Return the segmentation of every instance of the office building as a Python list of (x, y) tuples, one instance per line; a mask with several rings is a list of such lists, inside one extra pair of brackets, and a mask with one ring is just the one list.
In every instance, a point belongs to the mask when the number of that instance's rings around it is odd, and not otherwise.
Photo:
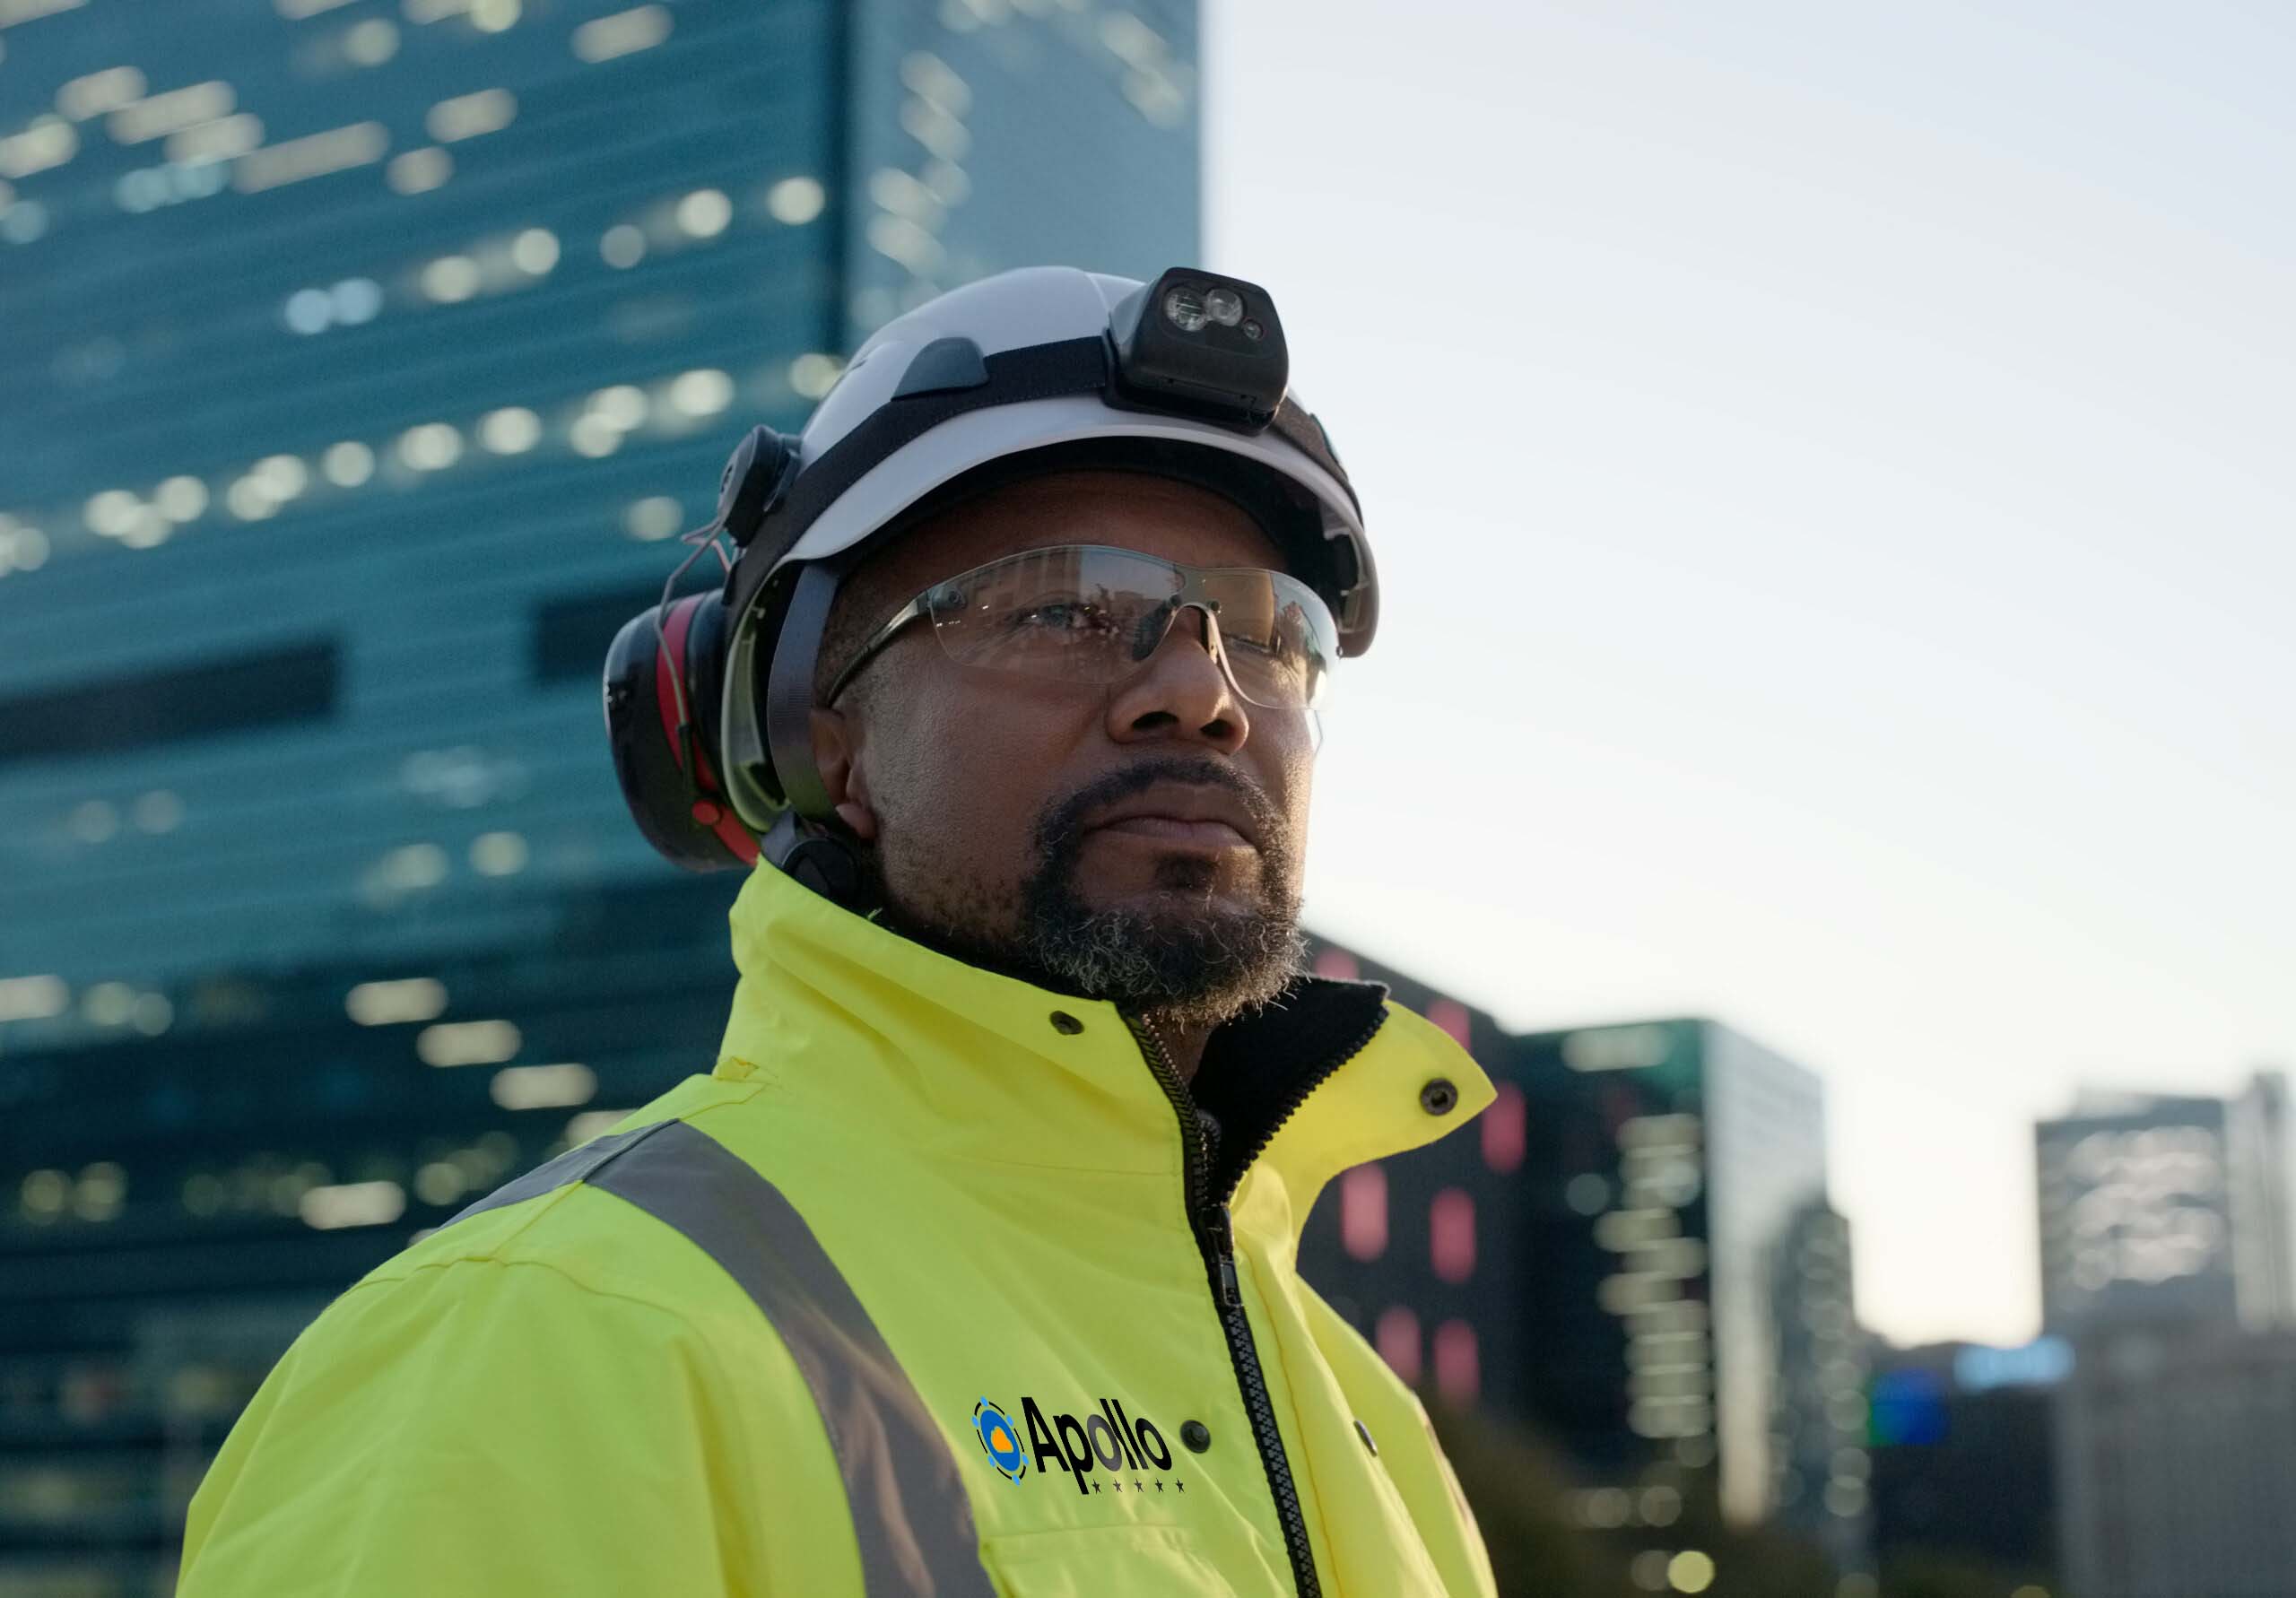
[(2057, 1394), (2073, 1368), (2073, 1348), (2062, 1340), (2046, 1337), (2013, 1349), (1959, 1342), (1878, 1350), (1872, 1361), (1869, 1421), (1874, 1550), (1885, 1578), (1894, 1564), (1947, 1559), (1991, 1569), (2009, 1584), (2057, 1591), (2056, 1477), (2052, 1426)]
[[(152, 6), (17, 0), (0, 13), (0, 1589), (165, 1592), (183, 1502), (251, 1384), (325, 1299), (459, 1203), (713, 1058), (734, 977), (724, 924), (735, 877), (685, 877), (656, 857), (622, 809), (602, 733), (597, 673), (614, 630), (654, 598), (713, 507), (721, 462), (752, 421), (796, 427), (862, 334), (965, 278), (1042, 260), (1145, 276), (1199, 256), (1195, 7), (1186, 0), (920, 4), (876, 0), (253, 0)], [(681, 588), (717, 578), (704, 553)]]
[(2130, 1326), (2200, 1324), (2267, 1328), (2296, 1318), (2292, 1263), (2285, 1078), (2266, 1072), (2234, 1099), (2085, 1092), (2066, 1116), (2038, 1124), (2036, 1136), (2044, 1325), (2050, 1333), (2072, 1337)]
[(2292, 1598), (2296, 1591), (2296, 1330), (2249, 1332), (2227, 1324), (2189, 1324), (2100, 1329), (2080, 1345), (2080, 1359), (2062, 1391), (2056, 1438), (2061, 1567), (2067, 1591), (2086, 1598)]
[(1825, 1203), (1822, 1096), (1812, 1074), (1715, 1022), (1672, 1020), (1508, 1038), (1463, 1008), (1449, 1012), (1499, 1083), (1500, 1097), (1473, 1133), (1344, 1173), (1309, 1219), (1301, 1267), (1405, 1377), (1523, 1421), (1565, 1453), (1581, 1481), (1572, 1514), (1590, 1527), (1664, 1529), (1683, 1515), (1688, 1494), (1706, 1495), (1735, 1524), (1780, 1523), (1820, 1541), (1844, 1571), (1863, 1569), (1866, 1484), (1862, 1353), (1853, 1323), (1848, 1228)]

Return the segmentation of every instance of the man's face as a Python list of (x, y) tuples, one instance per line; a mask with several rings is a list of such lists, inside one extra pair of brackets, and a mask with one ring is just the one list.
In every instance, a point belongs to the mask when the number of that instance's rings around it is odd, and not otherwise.
[[(1116, 683), (1078, 682), (961, 664), (945, 655), (927, 622), (911, 623), (815, 721), (816, 748), (840, 817), (866, 843), (891, 925), (972, 962), (1193, 1025), (1211, 1025), (1278, 992), (1298, 965), (1297, 919), (1313, 746), (1309, 712), (1249, 705), (1208, 652), (1202, 612), (1182, 610), (1157, 651)], [(862, 568), (839, 600), (868, 630), (932, 584), (1009, 553), (1067, 543), (1115, 545), (1192, 565), (1284, 568), (1281, 552), (1242, 509), (1208, 489), (1134, 473), (1074, 470), (1006, 485), (923, 524)]]

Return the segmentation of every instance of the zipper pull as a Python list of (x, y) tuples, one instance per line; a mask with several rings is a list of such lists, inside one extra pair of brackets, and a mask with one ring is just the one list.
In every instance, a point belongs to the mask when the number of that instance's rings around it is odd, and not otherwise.
[(1206, 1216), (1205, 1229), (1213, 1247), (1213, 1257), (1219, 1281), (1220, 1299), (1223, 1307), (1235, 1308), (1241, 1307), (1239, 1283), (1234, 1260), (1231, 1216), (1228, 1207), (1222, 1203), (1214, 1214)]

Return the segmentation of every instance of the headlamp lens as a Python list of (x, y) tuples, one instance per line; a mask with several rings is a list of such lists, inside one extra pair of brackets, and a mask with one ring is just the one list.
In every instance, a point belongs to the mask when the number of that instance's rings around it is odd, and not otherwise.
[(1221, 660), (1244, 699), (1267, 708), (1308, 708), (1322, 703), (1331, 664), (1338, 656), (1338, 630), (1329, 608), (1313, 588), (1287, 574), (1253, 568), (1193, 568), (1113, 546), (1066, 545), (1024, 551), (964, 572), (928, 589), (922, 601), (943, 649), (960, 664), (1091, 683), (1115, 682), (1135, 673), (1161, 644), (1179, 611), (1195, 604), (1212, 617)]
[(1205, 309), (1212, 320), (1222, 326), (1234, 326), (1241, 320), (1243, 308), (1242, 300), (1235, 291), (1224, 288), (1215, 288), (1205, 296)]
[(1180, 284), (1168, 291), (1164, 298), (1163, 308), (1166, 317), (1182, 331), (1193, 333), (1204, 329), (1208, 319), (1205, 295), (1194, 288)]

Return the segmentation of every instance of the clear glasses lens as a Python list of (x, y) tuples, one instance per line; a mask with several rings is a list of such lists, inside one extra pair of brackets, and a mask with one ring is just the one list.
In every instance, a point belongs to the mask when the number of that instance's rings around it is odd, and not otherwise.
[(1245, 699), (1265, 708), (1299, 708), (1319, 705), (1337, 646), (1337, 629), (1327, 606), (1309, 586), (1286, 575), (1250, 568), (1189, 569), (1138, 552), (1103, 546), (1071, 545), (1026, 551), (961, 574), (929, 590), (925, 603), (944, 650), (961, 664), (1089, 682), (1114, 682), (1138, 669), (1162, 642), (1178, 612), (1188, 604), (1201, 604), (1214, 616), (1228, 668)]

